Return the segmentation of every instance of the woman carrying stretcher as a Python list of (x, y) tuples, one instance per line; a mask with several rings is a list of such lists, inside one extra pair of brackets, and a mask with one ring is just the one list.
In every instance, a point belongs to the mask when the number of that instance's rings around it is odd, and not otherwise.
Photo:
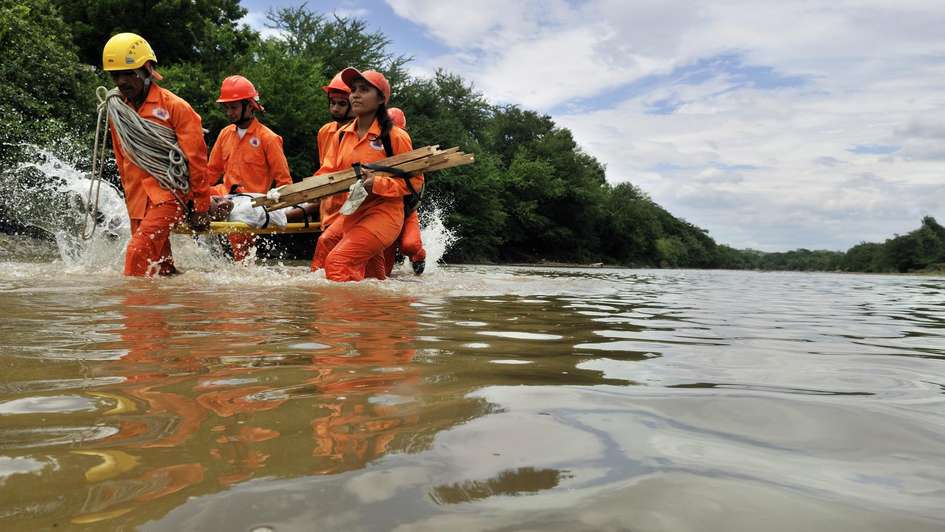
[[(404, 224), (404, 197), (422, 188), (423, 175), (407, 177), (370, 175), (362, 181), (367, 196), (357, 209), (333, 223), (319, 239), (315, 255), (323, 254), (326, 279), (337, 281), (359, 281), (367, 277), (386, 279), (384, 252), (398, 237)], [(357, 118), (339, 129), (317, 174), (333, 172), (373, 162), (412, 150), (412, 141), (405, 131), (393, 124), (386, 110), (391, 94), (390, 86), (384, 75), (372, 70), (362, 72), (350, 67), (341, 72), (341, 77), (351, 90), (350, 98), (351, 110)]]

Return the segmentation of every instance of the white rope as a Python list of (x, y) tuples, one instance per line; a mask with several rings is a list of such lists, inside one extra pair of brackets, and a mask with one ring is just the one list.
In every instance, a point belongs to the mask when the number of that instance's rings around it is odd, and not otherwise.
[[(93, 225), (88, 234), (83, 230), (83, 239), (89, 239), (95, 232), (94, 217), (98, 206), (102, 168), (104, 164), (109, 122), (113, 126), (120, 141), (122, 154), (139, 167), (155, 178), (161, 187), (171, 192), (186, 211), (184, 196), (190, 191), (189, 172), (187, 157), (178, 145), (176, 134), (172, 128), (144, 119), (122, 99), (121, 94), (117, 88), (109, 90), (99, 86), (95, 91), (99, 101), (97, 125), (93, 156), (92, 181), (89, 192), (90, 209), (86, 216), (85, 226), (89, 217), (93, 217)], [(95, 201), (93, 206), (92, 197), (92, 188), (95, 188)]]
[[(98, 112), (92, 157), (92, 165), (89, 191), (81, 236), (83, 240), (90, 240), (95, 233), (97, 226), (96, 214), (98, 210), (103, 169), (105, 160), (105, 149), (107, 142), (108, 129), (107, 124), (107, 116), (104, 106), (101, 102), (98, 106)], [(102, 101), (101, 93), (105, 92), (105, 87), (98, 87), (96, 93)], [(95, 192), (95, 200), (92, 202), (93, 188)]]
[(123, 154), (156, 179), (161, 187), (173, 193), (182, 200), (178, 193), (187, 194), (190, 190), (188, 162), (185, 154), (179, 147), (175, 131), (171, 128), (142, 118), (133, 108), (124, 102), (117, 88), (107, 91), (104, 100), (99, 92), (100, 106), (104, 105), (107, 110), (108, 119), (114, 127), (120, 141)]

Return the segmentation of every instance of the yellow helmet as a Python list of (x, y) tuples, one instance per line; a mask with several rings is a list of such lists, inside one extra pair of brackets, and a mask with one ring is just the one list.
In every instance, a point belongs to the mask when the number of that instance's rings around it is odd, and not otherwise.
[(141, 68), (149, 61), (157, 62), (156, 56), (148, 42), (139, 35), (132, 33), (119, 33), (110, 38), (103, 49), (103, 69), (107, 71), (130, 70)]

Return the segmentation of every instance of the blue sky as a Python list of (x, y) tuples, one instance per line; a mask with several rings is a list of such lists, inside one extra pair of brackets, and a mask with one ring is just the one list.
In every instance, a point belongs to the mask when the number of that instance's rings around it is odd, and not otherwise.
[[(687, 0), (480, 0), (475, 2), (447, 0), (351, 0), (340, 2), (309, 2), (309, 9), (360, 17), (392, 38), (392, 51), (412, 56), (411, 72), (426, 77), (440, 67), (461, 74), (495, 103), (512, 103), (550, 114), (558, 124), (571, 129), (582, 148), (606, 164), (610, 182), (632, 181), (676, 215), (707, 229), (719, 243), (772, 251), (800, 248), (844, 249), (862, 241), (878, 241), (915, 228), (927, 213), (945, 222), (945, 16), (945, 2), (924, 0), (877, 0), (702, 2)], [(261, 30), (266, 7), (301, 5), (294, 1), (261, 2), (243, 0), (247, 23)]]

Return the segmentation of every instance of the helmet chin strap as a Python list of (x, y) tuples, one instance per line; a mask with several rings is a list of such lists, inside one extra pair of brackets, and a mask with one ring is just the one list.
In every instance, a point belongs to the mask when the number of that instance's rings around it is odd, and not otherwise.
[(152, 77), (150, 73), (147, 68), (142, 67), (135, 70), (137, 77), (143, 81), (145, 89), (149, 88), (152, 81)]
[(240, 117), (236, 120), (230, 122), (234, 124), (241, 129), (245, 129), (253, 119), (253, 115), (246, 116), (246, 112), (249, 105), (247, 100), (241, 100), (241, 110)]

